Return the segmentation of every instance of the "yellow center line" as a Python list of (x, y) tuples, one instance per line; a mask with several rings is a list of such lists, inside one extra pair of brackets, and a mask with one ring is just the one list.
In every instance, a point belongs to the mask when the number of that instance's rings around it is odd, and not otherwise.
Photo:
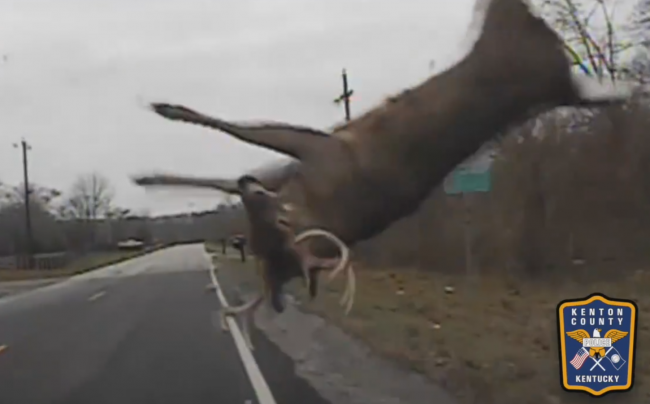
[(93, 301), (98, 299), (102, 297), (107, 292), (101, 291), (93, 295), (88, 298), (88, 301)]

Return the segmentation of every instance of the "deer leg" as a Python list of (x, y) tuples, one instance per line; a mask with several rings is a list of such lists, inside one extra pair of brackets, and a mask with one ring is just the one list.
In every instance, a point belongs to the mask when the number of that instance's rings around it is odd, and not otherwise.
[(163, 103), (151, 103), (151, 109), (160, 115), (170, 120), (181, 121), (212, 128), (226, 133), (238, 139), (247, 143), (264, 147), (300, 160), (320, 155), (324, 148), (336, 143), (335, 138), (326, 133), (306, 127), (278, 123), (268, 124), (237, 124), (198, 112), (182, 106)]

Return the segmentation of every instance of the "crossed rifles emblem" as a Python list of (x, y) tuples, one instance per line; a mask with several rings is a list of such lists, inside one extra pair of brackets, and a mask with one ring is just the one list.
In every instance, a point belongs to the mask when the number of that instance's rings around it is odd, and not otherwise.
[(595, 363), (590, 370), (591, 371), (597, 366), (601, 368), (604, 372), (604, 367), (600, 364), (601, 360), (606, 357), (613, 348), (614, 343), (628, 335), (628, 332), (612, 329), (605, 333), (604, 337), (601, 337), (600, 332), (603, 330), (595, 328), (593, 332), (593, 337), (590, 337), (589, 333), (585, 330), (581, 329), (565, 333), (570, 337), (582, 344), (584, 348), (589, 348), (589, 353), (590, 357)]

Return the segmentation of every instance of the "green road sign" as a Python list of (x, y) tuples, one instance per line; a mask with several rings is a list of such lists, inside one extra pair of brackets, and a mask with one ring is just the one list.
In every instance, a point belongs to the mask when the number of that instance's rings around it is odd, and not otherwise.
[(444, 185), (444, 189), (447, 194), (476, 193), (477, 192), (489, 192), (491, 188), (491, 173), (489, 169), (484, 171), (472, 171), (465, 169), (456, 169), (449, 177)]

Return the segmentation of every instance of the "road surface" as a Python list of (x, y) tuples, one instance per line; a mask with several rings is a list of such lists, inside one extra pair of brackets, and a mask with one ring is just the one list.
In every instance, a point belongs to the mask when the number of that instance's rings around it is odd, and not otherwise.
[[(204, 293), (204, 287), (210, 280), (202, 245), (189, 245), (164, 250), (50, 286), (0, 300), (0, 403), (5, 404), (168, 404), (257, 404), (255, 392), (244, 370), (230, 334), (221, 332), (214, 320), (214, 313), (220, 308), (215, 293)], [(261, 335), (256, 333), (254, 337), (255, 359), (278, 404), (293, 403), (326, 404), (324, 400), (302, 379), (295, 376), (292, 361)]]

